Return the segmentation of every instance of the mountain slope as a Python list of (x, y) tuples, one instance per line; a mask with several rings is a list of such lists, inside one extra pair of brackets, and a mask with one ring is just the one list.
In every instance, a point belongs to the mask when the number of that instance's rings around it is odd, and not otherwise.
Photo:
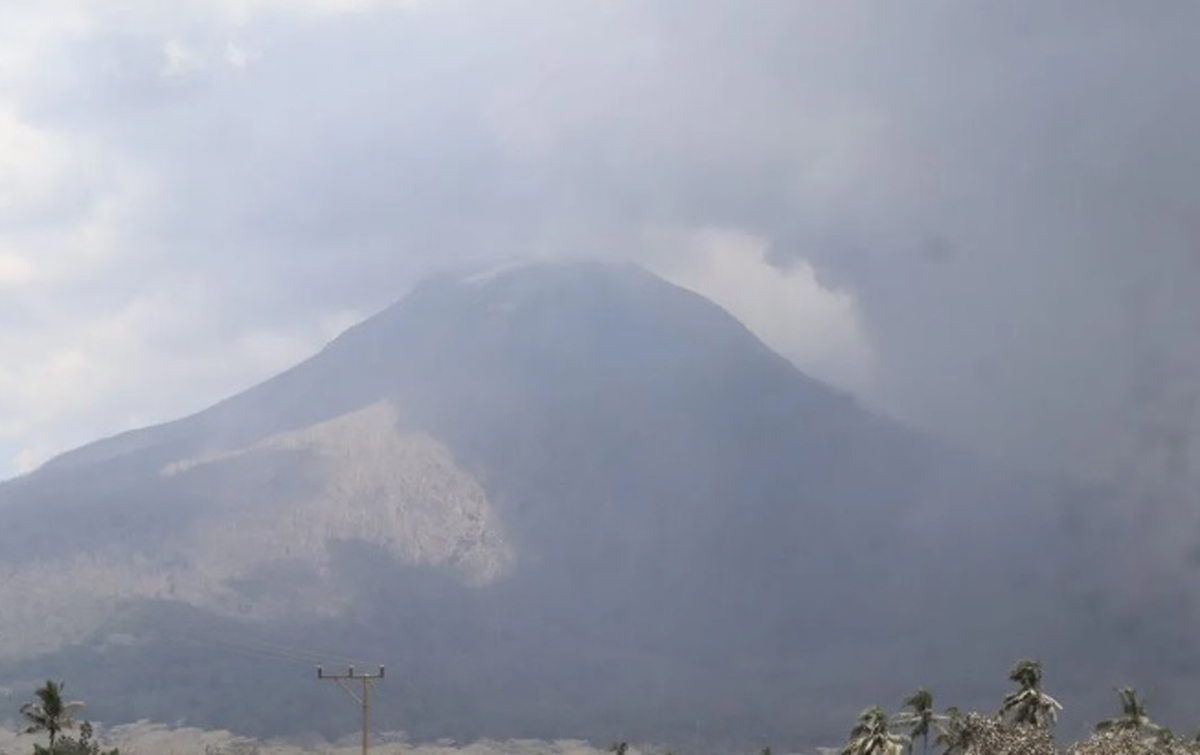
[[(237, 647), (264, 677), (297, 685), (299, 653), (255, 656), (247, 647), (319, 648), (368, 662), (386, 661), (404, 681), (403, 702), (382, 695), (378, 721), (426, 736), (613, 736), (705, 741), (750, 732), (797, 741), (803, 731), (827, 737), (863, 699), (925, 680), (959, 684), (982, 668), (996, 676), (1017, 653), (1056, 652), (1064, 632), (1046, 612), (1061, 603), (1070, 564), (1061, 557), (1060, 511), (1054, 487), (1016, 481), (875, 415), (796, 370), (715, 305), (632, 266), (574, 263), (513, 268), (487, 276), (434, 278), (295, 368), (193, 416), (92, 444), (0, 488), (0, 652), (12, 673), (44, 678), (48, 666), (103, 691), (98, 711), (112, 718), (160, 716), (267, 733), (331, 730), (346, 718), (324, 709), (321, 689), (299, 692), (280, 712), (245, 714)], [(123, 664), (150, 657), (179, 670), (149, 696)], [(816, 695), (824, 700), (798, 721), (795, 700)], [(963, 635), (988, 636), (987, 650)]]

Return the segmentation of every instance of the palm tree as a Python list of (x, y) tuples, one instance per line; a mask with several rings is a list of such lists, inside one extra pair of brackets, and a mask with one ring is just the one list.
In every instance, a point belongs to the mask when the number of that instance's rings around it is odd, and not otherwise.
[(28, 735), (47, 731), (49, 742), (49, 752), (54, 754), (56, 741), (61, 732), (75, 727), (77, 723), (74, 717), (74, 713), (85, 706), (82, 702), (64, 702), (62, 695), (65, 683), (48, 680), (44, 686), (34, 691), (38, 701), (23, 704), (20, 711), (29, 724), (25, 731)]
[(1058, 711), (1062, 710), (1062, 706), (1057, 700), (1041, 691), (1042, 670), (1040, 662), (1033, 660), (1021, 660), (1010, 672), (1009, 679), (1019, 685), (1018, 689), (1004, 697), (999, 716), (1009, 719), (1011, 723), (1032, 725), (1036, 727), (1048, 727), (1056, 721)]
[(1113, 731), (1120, 732), (1125, 731), (1137, 733), (1145, 731), (1153, 733), (1158, 732), (1161, 728), (1150, 719), (1146, 712), (1144, 699), (1139, 700), (1135, 690), (1131, 687), (1126, 686), (1116, 690), (1119, 696), (1122, 714), (1118, 717), (1099, 722), (1094, 729), (1099, 733)]
[(882, 708), (874, 707), (865, 710), (859, 715), (857, 725), (852, 729), (848, 743), (840, 750), (840, 755), (900, 755), (911, 746), (911, 741), (907, 736), (891, 732), (888, 714)]
[(918, 737), (922, 737), (924, 753), (928, 753), (928, 740), (932, 726), (940, 717), (934, 713), (933, 696), (931, 692), (922, 687), (904, 700), (903, 706), (910, 709), (897, 716), (896, 722), (909, 727), (908, 736), (913, 740)]
[(938, 733), (935, 740), (936, 745), (943, 747), (944, 755), (964, 755), (970, 751), (976, 739), (976, 728), (968, 715), (964, 714), (956, 707), (949, 707), (946, 711), (946, 715), (942, 717), (943, 722), (938, 725)]

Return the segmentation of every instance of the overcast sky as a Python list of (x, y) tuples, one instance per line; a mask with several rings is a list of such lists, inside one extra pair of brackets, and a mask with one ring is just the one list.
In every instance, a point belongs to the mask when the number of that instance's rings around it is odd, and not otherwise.
[(1192, 2), (863, 3), (786, 0), (5, 0), (0, 6), (0, 478), (85, 441), (199, 409), (289, 365), (440, 267), (524, 256), (593, 255), (633, 259), (719, 300), (803, 368), (888, 413), (1009, 458), (1099, 474), (1123, 464), (1156, 479), (1191, 480), (1194, 395), (1199, 388), (1200, 195), (1199, 6)]

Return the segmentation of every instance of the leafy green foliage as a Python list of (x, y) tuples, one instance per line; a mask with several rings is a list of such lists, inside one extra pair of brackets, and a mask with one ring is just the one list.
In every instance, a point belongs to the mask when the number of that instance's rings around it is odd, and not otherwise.
[(48, 736), (49, 752), (57, 754), (56, 741), (63, 731), (74, 728), (77, 724), (74, 714), (85, 705), (81, 702), (65, 702), (62, 695), (65, 684), (48, 680), (44, 686), (35, 690), (36, 701), (22, 705), (20, 712), (27, 722), (25, 733), (34, 734), (45, 732)]
[(91, 724), (85, 721), (80, 726), (80, 733), (78, 739), (67, 736), (59, 738), (53, 748), (47, 748), (34, 744), (34, 755), (120, 755), (117, 748), (110, 750), (102, 750), (99, 744), (93, 740), (93, 729)]
[[(78, 722), (74, 714), (85, 706), (83, 702), (63, 700), (64, 683), (48, 680), (45, 685), (35, 690), (36, 700), (22, 705), (20, 712), (28, 724), (23, 733), (30, 734), (46, 733), (48, 737), (48, 747), (34, 743), (34, 755), (119, 755), (118, 750), (102, 751), (98, 743), (93, 740), (94, 729), (89, 721)], [(79, 727), (79, 737), (64, 736), (63, 732)]]

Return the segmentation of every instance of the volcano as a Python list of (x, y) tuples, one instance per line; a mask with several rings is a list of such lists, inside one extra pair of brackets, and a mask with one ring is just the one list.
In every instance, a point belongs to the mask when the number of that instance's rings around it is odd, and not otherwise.
[(283, 374), (189, 417), (92, 443), (0, 486), (0, 667), (10, 689), (60, 675), (108, 723), (146, 718), (270, 735), (335, 734), (354, 729), (354, 713), (311, 672), (317, 662), (388, 666), (372, 715), (377, 726), (421, 737), (565, 737), (753, 747), (835, 742), (863, 704), (896, 700), (918, 684), (938, 685), (968, 706), (1001, 693), (1008, 664), (1020, 656), (1066, 657), (1087, 574), (1072, 553), (1069, 511), (1060, 488), (1008, 474), (862, 407), (853, 398), (801, 373), (715, 304), (632, 265), (574, 262), (435, 277)]

